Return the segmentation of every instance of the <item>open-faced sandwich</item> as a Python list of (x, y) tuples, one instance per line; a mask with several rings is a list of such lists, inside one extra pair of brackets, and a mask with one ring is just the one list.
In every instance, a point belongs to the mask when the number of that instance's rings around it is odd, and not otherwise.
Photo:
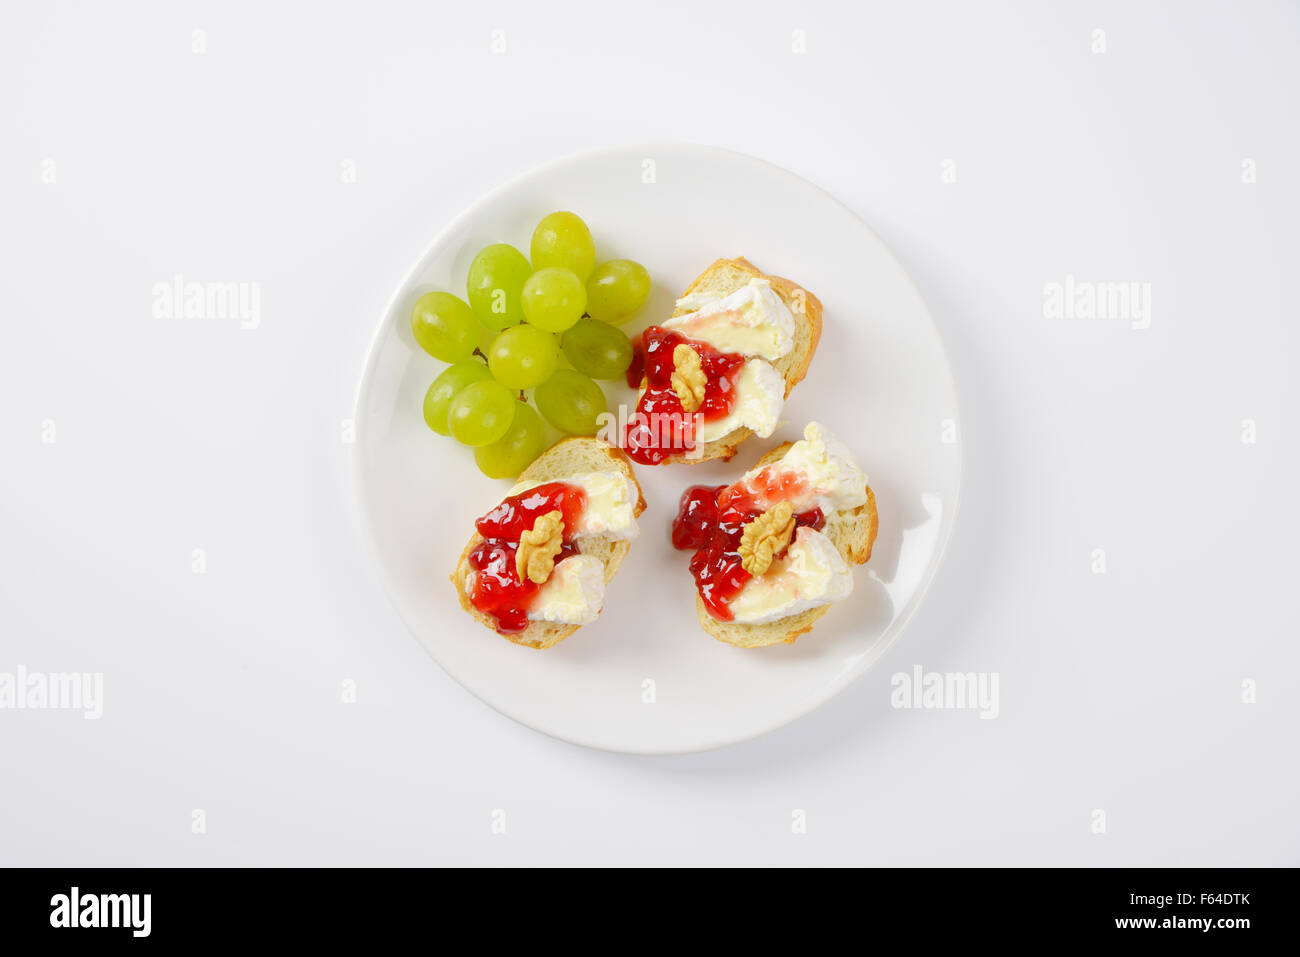
[(533, 461), (504, 500), (475, 523), (476, 528), (451, 577), (463, 608), (479, 621), (516, 643), (538, 649), (550, 648), (596, 618), (602, 608), (606, 583), (612, 580), (638, 532), (637, 518), (646, 506), (628, 458), (620, 451), (592, 438), (571, 438), (561, 441)]
[(748, 649), (790, 641), (809, 631), (832, 604), (847, 597), (853, 589), (852, 565), (868, 561), (877, 532), (877, 514), (874, 493), (846, 446), (815, 421), (807, 426), (802, 440), (775, 448), (733, 485), (695, 486), (684, 492), (672, 532), (674, 547), (695, 551), (689, 566), (697, 587), (697, 614), (702, 627), (717, 639)]
[(821, 335), (822, 305), (815, 296), (787, 279), (765, 275), (743, 258), (715, 261), (688, 287), (670, 319), (647, 329), (641, 339), (644, 364), (636, 415), (627, 431), (624, 444), (633, 459), (644, 464), (689, 463), (732, 458), (739, 443), (752, 434), (767, 438), (775, 429), (787, 395), (806, 374)]

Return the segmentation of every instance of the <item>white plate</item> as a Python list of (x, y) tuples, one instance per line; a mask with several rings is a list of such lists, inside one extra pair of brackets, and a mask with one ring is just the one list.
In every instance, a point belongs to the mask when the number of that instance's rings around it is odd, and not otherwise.
[[(489, 705), (535, 730), (586, 746), (633, 753), (676, 753), (708, 749), (758, 736), (813, 710), (862, 674), (900, 634), (934, 576), (952, 527), (960, 483), (957, 395), (940, 336), (914, 284), (880, 241), (848, 208), (792, 173), (745, 155), (701, 146), (661, 145), (600, 151), (554, 162), (495, 190), (444, 228), (398, 290), (374, 338), (357, 397), (355, 467), (362, 523), (389, 594), (415, 636), (450, 675)], [(631, 333), (670, 313), (674, 297), (713, 259), (741, 255), (812, 290), (824, 304), (824, 331), (808, 378), (791, 394), (778, 432), (768, 440), (750, 438), (730, 464), (637, 468), (648, 506), (641, 519), (642, 533), (609, 590), (600, 620), (545, 653), (517, 646), (493, 634), (463, 612), (448, 577), (477, 517), (499, 501), (510, 484), (481, 477), (468, 450), (428, 430), (420, 415), (424, 391), (443, 366), (416, 347), (408, 327), (412, 303), (434, 287), (463, 295), (468, 266), (482, 245), (507, 240), (525, 251), (536, 220), (558, 208), (583, 215), (595, 235), (599, 259), (633, 257), (650, 269), (655, 289), (645, 309), (625, 327)], [(687, 554), (672, 549), (668, 532), (681, 491), (691, 484), (728, 482), (780, 441), (796, 438), (813, 418), (827, 425), (855, 450), (878, 498), (880, 532), (870, 562), (857, 570), (855, 592), (793, 645), (743, 651), (710, 638), (697, 624)], [(620, 385), (606, 390), (612, 406), (633, 396)]]

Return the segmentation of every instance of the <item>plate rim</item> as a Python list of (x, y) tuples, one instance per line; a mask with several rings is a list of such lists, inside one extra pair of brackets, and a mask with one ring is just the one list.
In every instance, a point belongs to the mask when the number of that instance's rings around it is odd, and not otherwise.
[[(414, 641), (462, 689), (494, 711), (531, 730), (563, 743), (609, 753), (652, 756), (703, 753), (750, 741), (797, 722), (836, 697), (870, 670), (897, 642), (924, 601), (944, 561), (959, 514), (965, 475), (965, 453), (961, 394), (945, 340), (926, 299), (912, 277), (894, 253), (865, 220), (826, 189), (777, 163), (730, 148), (687, 141), (663, 141), (655, 143), (633, 142), (570, 153), (527, 168), (480, 195), (451, 219), (430, 239), (406, 270), (382, 309), (368, 345), (355, 392), (353, 407), (353, 440), (348, 465), (354, 507), (368, 559), (377, 570), (383, 592)], [(746, 733), (720, 736), (690, 747), (621, 747), (560, 735), (537, 725), (502, 705), (486, 698), (463, 680), (422, 640), (394, 592), (365, 503), (365, 486), (361, 434), (365, 420), (362, 411), (373, 384), (380, 346), (391, 313), (416, 276), (419, 267), (444, 237), (470, 220), (477, 209), (495, 197), (547, 172), (577, 162), (596, 160), (614, 154), (641, 152), (648, 156), (667, 150), (705, 153), (759, 166), (816, 192), (850, 218), (876, 241), (921, 305), (939, 351), (954, 401), (951, 414), (957, 429), (955, 480), (951, 508), (936, 541), (935, 554), (909, 601), (878, 641), (884, 640), (878, 654), (829, 681), (827, 693), (813, 697), (804, 706)]]

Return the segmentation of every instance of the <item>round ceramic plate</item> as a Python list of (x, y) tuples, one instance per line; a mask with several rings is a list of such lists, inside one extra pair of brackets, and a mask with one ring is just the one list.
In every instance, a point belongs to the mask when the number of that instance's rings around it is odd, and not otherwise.
[[(415, 636), (448, 673), (487, 704), (537, 731), (587, 746), (633, 753), (685, 753), (738, 742), (780, 727), (830, 699), (871, 666), (900, 634), (934, 576), (953, 523), (960, 482), (957, 395), (941, 339), (916, 288), (885, 246), (855, 215), (825, 192), (787, 171), (746, 155), (701, 146), (663, 145), (594, 152), (551, 163), (493, 191), (443, 229), (394, 295), (371, 346), (357, 397), (355, 465), (362, 525), (390, 597)], [(463, 295), (471, 258), (486, 244), (505, 240), (527, 252), (531, 229), (543, 215), (558, 208), (578, 212), (592, 228), (599, 260), (627, 257), (645, 264), (655, 283), (650, 301), (624, 328), (631, 334), (670, 314), (674, 298), (715, 258), (745, 256), (761, 270), (790, 278), (816, 294), (825, 307), (822, 339), (808, 376), (790, 395), (778, 431), (768, 439), (749, 438), (731, 462), (636, 469), (648, 506), (641, 518), (641, 534), (609, 589), (600, 619), (546, 652), (516, 646), (483, 627), (460, 609), (449, 575), (479, 516), (501, 500), (511, 483), (482, 477), (469, 450), (431, 432), (422, 421), (422, 395), (443, 366), (415, 345), (408, 324), (413, 302), (426, 291), (439, 288)], [(711, 639), (698, 625), (687, 554), (673, 550), (668, 533), (682, 490), (693, 484), (730, 482), (775, 444), (798, 438), (811, 419), (825, 424), (853, 449), (878, 498), (879, 533), (870, 562), (857, 568), (855, 591), (794, 644), (745, 651)], [(605, 383), (611, 408), (635, 401), (631, 389)]]

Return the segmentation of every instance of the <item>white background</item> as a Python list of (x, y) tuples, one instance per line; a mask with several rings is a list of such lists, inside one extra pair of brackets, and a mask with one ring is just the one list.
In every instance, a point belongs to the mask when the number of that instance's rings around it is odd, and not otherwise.
[[(27, 5), (7, 9), (0, 33), (0, 285), (4, 336), (0, 354), (0, 668), (104, 672), (104, 718), (63, 711), (0, 711), (0, 864), (685, 863), (1044, 864), (1275, 864), (1300, 862), (1297, 647), (1297, 313), (1300, 15), (1293, 4), (701, 4), (554, 4), (269, 4)], [(953, 544), (925, 605), (880, 665), (829, 705), (786, 729), (721, 751), (674, 758), (611, 756), (548, 739), (495, 714), (446, 677), (401, 626), (361, 546), (341, 431), (375, 324), (394, 287), (445, 222), (487, 190), (538, 163), (592, 147), (657, 140), (705, 142), (759, 155), (826, 187), (884, 237), (921, 288), (947, 341), (963, 402), (966, 480)], [(1000, 675), (1000, 717), (891, 709), (890, 674), (917, 666)], [(154, 319), (151, 288), (179, 273), (191, 280), (261, 282), (262, 324)], [(1043, 286), (1066, 277), (1151, 283), (1152, 325), (1043, 318)], [(207, 574), (191, 573), (193, 549), (206, 551)], [(193, 810), (206, 812), (207, 834), (191, 833)], [(356, 681), (357, 703), (340, 702), (343, 681)], [(791, 834), (794, 810), (806, 812), (807, 834)]]

